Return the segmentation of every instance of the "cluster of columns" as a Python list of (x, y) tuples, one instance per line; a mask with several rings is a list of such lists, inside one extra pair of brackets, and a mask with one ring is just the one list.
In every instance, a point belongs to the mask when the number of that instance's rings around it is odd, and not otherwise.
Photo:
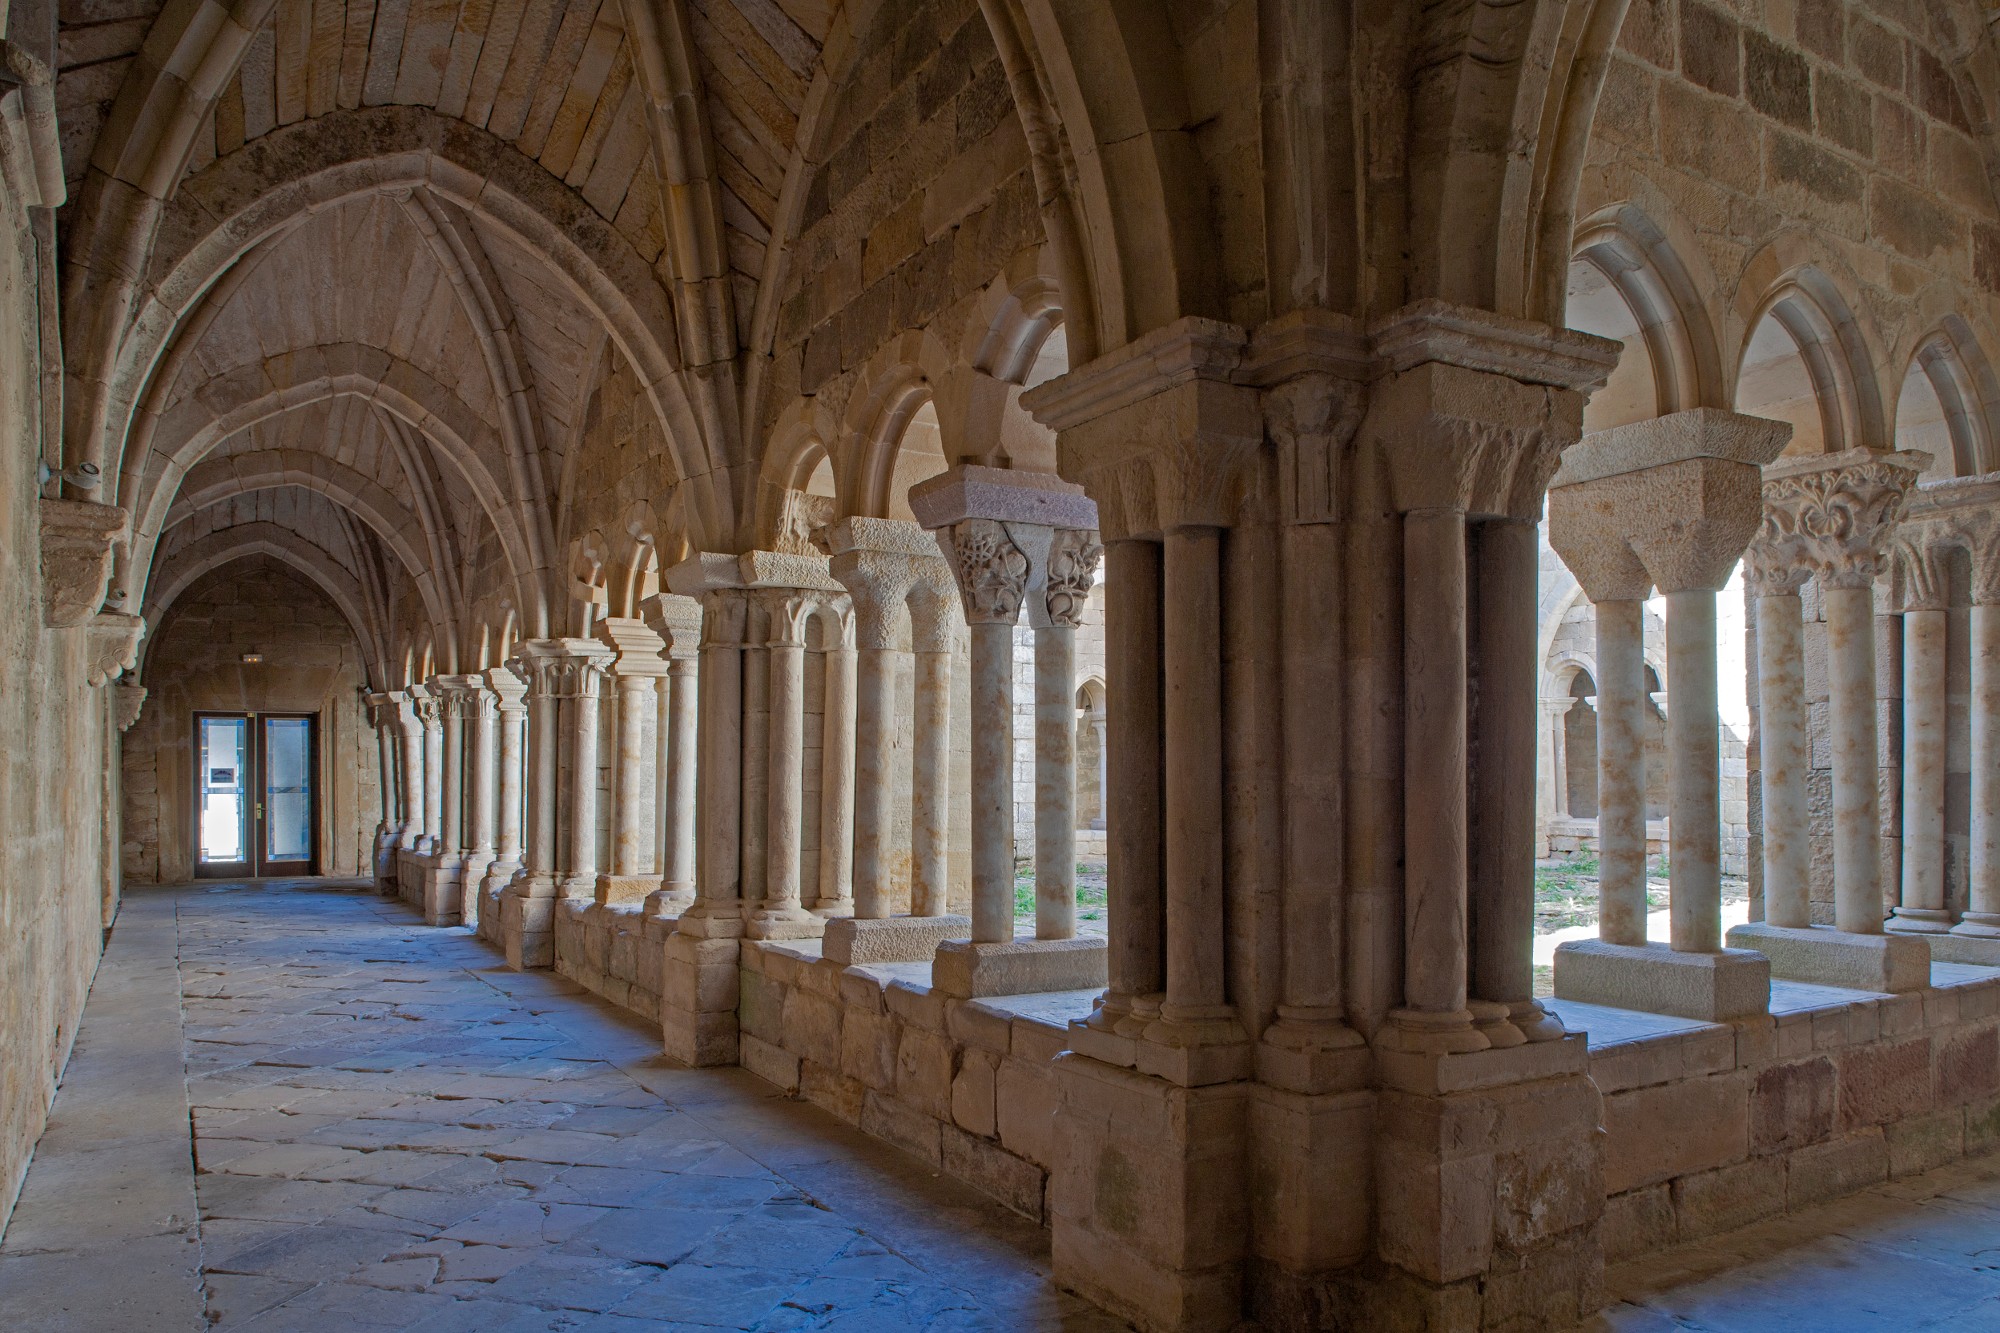
[[(1933, 956), (1947, 961), (2000, 964), (2000, 479), (1990, 476), (1917, 486), (1909, 500), (1895, 560), (1896, 609), (1901, 617), (1902, 677), (1900, 868), (1889, 931), (1925, 935)], [(1947, 773), (1952, 754), (1950, 662), (1962, 656), (1967, 668), (1966, 728), (1959, 737), (1968, 777), (1963, 859), (1955, 855), (1946, 827)], [(1963, 563), (1967, 604), (1954, 605), (1954, 565)]]

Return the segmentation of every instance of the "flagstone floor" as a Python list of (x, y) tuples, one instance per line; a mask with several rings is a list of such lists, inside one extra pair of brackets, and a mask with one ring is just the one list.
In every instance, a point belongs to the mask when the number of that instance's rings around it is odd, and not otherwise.
[(122, 910), (65, 1082), (0, 1253), (0, 1329), (148, 1333), (201, 1328), (262, 1333), (413, 1328), (427, 1333), (685, 1330), (1117, 1330), (1125, 1327), (1050, 1282), (1045, 1232), (997, 1205), (737, 1070), (678, 1070), (657, 1055), (657, 1034), (552, 974), (515, 975), (464, 930), (432, 930), (361, 882), (317, 881), (201, 885), (131, 894)]

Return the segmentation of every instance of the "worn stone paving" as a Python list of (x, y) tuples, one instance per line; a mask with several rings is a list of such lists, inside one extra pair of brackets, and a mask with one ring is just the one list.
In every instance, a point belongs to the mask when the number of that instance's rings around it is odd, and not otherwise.
[(551, 974), (514, 975), (464, 931), (425, 929), (400, 905), (322, 882), (308, 886), (196, 886), (176, 892), (203, 1291), (212, 1328), (252, 1331), (421, 1328), (425, 1333), (680, 1330), (1112, 1330), (1126, 1327), (1051, 1284), (1041, 1229), (738, 1071), (678, 1071), (655, 1054), (656, 1035)]

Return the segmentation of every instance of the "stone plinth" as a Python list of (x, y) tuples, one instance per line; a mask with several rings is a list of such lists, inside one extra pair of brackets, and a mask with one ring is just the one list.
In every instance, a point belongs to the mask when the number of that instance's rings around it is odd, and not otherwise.
[(543, 897), (514, 892), (511, 886), (500, 895), (500, 930), (509, 967), (517, 971), (552, 967), (554, 962), (554, 916), (557, 899), (552, 892)]
[(1554, 967), (1556, 996), (1561, 999), (1714, 1022), (1768, 1012), (1771, 965), (1762, 955), (1738, 947), (1715, 952), (1677, 952), (1662, 944), (1619, 945), (1587, 940), (1565, 943), (1557, 948)]
[(945, 940), (964, 940), (971, 934), (971, 918), (945, 914), (941, 916), (901, 916), (872, 919), (838, 918), (826, 921), (821, 955), (845, 966), (895, 962), (930, 962)]
[(1759, 921), (1733, 927), (1727, 937), (1730, 948), (1755, 950), (1769, 958), (1771, 975), (1782, 979), (1877, 992), (1896, 993), (1921, 989), (1930, 984), (1931, 937), (1901, 934), (1854, 934), (1827, 927), (1780, 927)]
[(937, 945), (933, 965), (933, 988), (941, 993), (961, 998), (1033, 994), (1104, 987), (1107, 977), (1107, 944), (1101, 937), (1061, 940), (1019, 939), (1007, 942), (989, 943), (951, 939)]
[(735, 1064), (739, 1061), (738, 982), (739, 941), (735, 939), (705, 939), (674, 932), (664, 939), (660, 1002), (664, 1054), (684, 1064), (697, 1067)]

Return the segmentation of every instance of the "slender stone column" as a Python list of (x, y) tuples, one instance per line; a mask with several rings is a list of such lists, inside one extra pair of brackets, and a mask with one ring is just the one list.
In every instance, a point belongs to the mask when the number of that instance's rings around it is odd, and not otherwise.
[(1162, 858), (1164, 789), (1162, 671), (1162, 547), (1158, 542), (1129, 539), (1108, 543), (1106, 560), (1107, 738), (1104, 786), (1108, 852), (1107, 914), (1109, 931), (1108, 988), (1088, 1023), (1126, 1038), (1137, 1037), (1157, 1014), (1164, 983), (1165, 902)]
[(1832, 757), (1834, 822), (1835, 926), (1848, 933), (1871, 934), (1883, 930), (1880, 872), (1880, 825), (1876, 778), (1878, 758), (1875, 718), (1875, 653), (1872, 585), (1875, 577), (1872, 560), (1865, 568), (1821, 571), (1822, 600), (1826, 611), (1829, 687), (1829, 740)]
[(406, 851), (415, 851), (424, 831), (424, 734), (415, 696), (406, 690), (391, 694), (397, 701), (397, 723), (401, 740), (401, 758), (398, 787), (402, 810), (402, 826), (399, 847)]
[[(913, 633), (919, 634), (914, 654), (911, 831), (911, 914), (922, 917), (942, 917), (949, 912), (948, 870), (951, 670), (951, 623), (943, 608), (939, 608), (933, 625), (919, 633), (913, 616)], [(977, 786), (979, 739), (977, 706), (979, 679), (974, 671), (974, 876), (978, 879), (978, 804), (982, 796)], [(1007, 938), (1011, 938), (1012, 841), (1010, 828), (1006, 844), (1009, 922)], [(974, 655), (977, 659), (979, 638), (975, 632)]]
[(1971, 743), (1970, 844), (1969, 905), (1952, 934), (1980, 938), (2000, 938), (2000, 576), (2000, 557), (1991, 549), (1996, 535), (1988, 531), (1984, 548), (1975, 552), (1974, 604), (1969, 617)]
[(1214, 814), (1223, 808), (1220, 762), (1222, 747), (1220, 530), (1210, 527), (1186, 527), (1169, 532), (1165, 538), (1163, 566), (1166, 599), (1176, 611), (1164, 624), (1165, 709), (1165, 857), (1167, 913), (1166, 984), (1161, 1009), (1163, 1024), (1232, 1019), (1224, 987), (1222, 936), (1211, 925), (1223, 919), (1223, 848), (1212, 832)]
[(1805, 775), (1809, 766), (1803, 667), (1803, 620), (1799, 589), (1810, 573), (1794, 549), (1761, 544), (1752, 548), (1748, 562), (1748, 581), (1754, 593), (1757, 611), (1758, 731), (1762, 825), (1762, 858), (1765, 920), (1775, 927), (1804, 928), (1811, 925), (1808, 886), (1810, 848)]
[(1904, 705), (1903, 721), (1901, 884), (1890, 930), (1937, 934), (1950, 929), (1951, 917), (1945, 909), (1944, 864), (1946, 852), (1944, 822), (1947, 728), (1947, 586), (1935, 552), (1908, 546), (1901, 552)]
[(1599, 837), (1600, 940), (1630, 947), (1646, 944), (1646, 837), (1644, 799), (1644, 711), (1646, 699), (1643, 646), (1643, 601), (1638, 598), (1616, 598), (1595, 604), (1598, 677), (1597, 760), (1597, 802)]
[(700, 827), (700, 851), (697, 861), (697, 902), (680, 916), (678, 931), (717, 939), (741, 934), (740, 836), (741, 798), (743, 637), (746, 630), (747, 605), (742, 592), (716, 589), (703, 596), (700, 709), (698, 732), (697, 804)]
[(440, 849), (442, 832), (444, 755), (442, 717), (442, 702), (433, 685), (428, 683), (412, 688), (417, 715), (422, 727), (423, 773), (422, 799), (423, 803), (422, 828), (424, 840), (419, 850), (427, 854), (434, 854)]
[(949, 547), (971, 630), (970, 673), (970, 719), (972, 738), (972, 938), (975, 944), (1013, 940), (1013, 631), (1026, 589), (1030, 562), (999, 521), (973, 517), (949, 529)]
[(746, 933), (756, 939), (817, 937), (824, 928), (823, 919), (804, 909), (801, 900), (803, 803), (805, 629), (814, 610), (814, 598), (804, 593), (782, 592), (763, 595), (768, 631), (764, 652), (768, 668), (768, 763), (765, 897), (748, 918)]
[(573, 662), (568, 653), (569, 640), (525, 640), (505, 671), (525, 683), (528, 747), (525, 770), (527, 827), (522, 870), (509, 881), (500, 895), (499, 933), (510, 967), (520, 970), (551, 967), (554, 962), (554, 905), (560, 889), (559, 788), (563, 696), (570, 690)]
[(528, 823), (524, 870), (527, 880), (553, 895), (557, 857), (559, 761), (561, 743), (559, 687), (551, 664), (536, 660), (527, 700), (528, 757), (526, 774)]
[(647, 900), (647, 916), (676, 918), (695, 901), (697, 832), (696, 812), (698, 707), (697, 665), (702, 621), (700, 604), (693, 598), (665, 592), (646, 602), (646, 625), (662, 638), (667, 656), (664, 675), (655, 677), (656, 699), (655, 817), (656, 855), (660, 884)]
[(598, 904), (640, 903), (658, 890), (661, 876), (655, 827), (658, 815), (657, 789), (659, 781), (657, 731), (658, 687), (668, 672), (663, 639), (639, 618), (605, 617), (594, 629), (595, 638), (616, 654), (608, 667), (614, 688), (616, 749), (612, 771), (609, 852), (610, 865), (595, 878), (594, 893)]
[(769, 767), (770, 678), (767, 611), (754, 597), (747, 608), (746, 634), (742, 654), (742, 750), (740, 762), (740, 865), (741, 891), (745, 912), (755, 911), (767, 894), (769, 793), (771, 777)]
[(396, 879), (396, 846), (401, 827), (401, 804), (397, 771), (399, 746), (398, 741), (397, 704), (389, 693), (375, 692), (366, 696), (378, 743), (380, 816), (373, 844), (373, 871), (379, 891), (393, 892)]
[(823, 671), (822, 752), (818, 894), (813, 911), (823, 916), (851, 915), (854, 908), (853, 885), (857, 703), (856, 685), (855, 616), (850, 606), (840, 606), (824, 622), (828, 636), (822, 654)]
[(451, 856), (462, 852), (464, 844), (465, 704), (462, 688), (454, 677), (437, 679), (431, 682), (439, 697), (440, 780), (439, 785), (439, 842), (437, 851), (440, 856)]
[(500, 891), (522, 867), (524, 766), (527, 756), (525, 685), (515, 673), (504, 666), (491, 669), (484, 674), (494, 696), (497, 715), (497, 756), (490, 768), (497, 788), (493, 812), (495, 825), (494, 856), (478, 889), (482, 905)]
[(1535, 523), (1494, 518), (1478, 525), (1476, 648), (1478, 666), (1475, 807), (1478, 812), (1470, 892), (1472, 1006), (1480, 1030), (1494, 1047), (1559, 1037), (1565, 1030), (1533, 997), (1534, 877), (1534, 772), (1538, 756), (1536, 731), (1539, 714), (1536, 639), (1539, 545)]
[(1465, 514), (1453, 509), (1431, 509), (1404, 514), (1406, 728), (1404, 1006), (1390, 1015), (1411, 1048), (1436, 1053), (1487, 1050), (1490, 1040), (1476, 1029), (1468, 1007), (1467, 858), (1467, 579)]
[(855, 918), (866, 920), (884, 919), (890, 915), (891, 857), (890, 838), (894, 820), (894, 791), (892, 785), (898, 729), (895, 713), (895, 648), (884, 642), (868, 611), (862, 611), (858, 622), (861, 636), (858, 657), (853, 886)]
[(1720, 917), (1720, 723), (1717, 700), (1715, 591), (1705, 589), (1685, 589), (1667, 593), (1668, 676), (1672, 699), (1668, 730), (1670, 775), (1670, 925), (1673, 950), (1708, 954), (1722, 948)]
[(1093, 532), (1065, 529), (1053, 534), (1035, 636), (1036, 937), (1047, 940), (1067, 940), (1076, 935), (1076, 814), (1075, 635), (1086, 608), (1101, 551)]
[(613, 654), (592, 640), (567, 640), (574, 654), (566, 664), (569, 708), (568, 731), (570, 786), (565, 873), (560, 883), (563, 896), (595, 896), (597, 876), (599, 709), (600, 689)]

